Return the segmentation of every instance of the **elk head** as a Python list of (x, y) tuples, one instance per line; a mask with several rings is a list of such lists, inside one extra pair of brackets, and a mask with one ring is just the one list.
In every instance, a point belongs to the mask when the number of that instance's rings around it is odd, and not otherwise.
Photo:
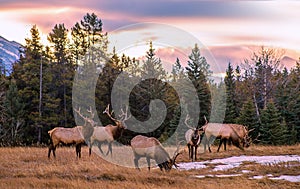
[(255, 129), (250, 129), (249, 131), (247, 127), (246, 130), (246, 134), (243, 139), (243, 144), (247, 149), (250, 145), (250, 144), (256, 141), (260, 141), (258, 139), (259, 136), (260, 138), (260, 132), (258, 135), (253, 141), (249, 135), (250, 132), (254, 130)]
[(125, 121), (129, 119), (131, 116), (132, 115), (128, 116), (128, 106), (126, 106), (126, 108), (125, 113), (123, 109), (121, 109), (121, 114), (119, 115), (120, 119), (117, 119), (112, 116), (113, 112), (112, 110), (110, 113), (110, 105), (108, 104), (106, 108), (103, 112), (103, 114), (107, 114), (110, 118), (111, 120), (115, 122), (116, 126), (120, 127), (118, 128), (126, 129), (127, 127), (125, 123)]
[(177, 148), (175, 152), (174, 153), (173, 157), (168, 161), (164, 163), (162, 163), (162, 165), (165, 169), (167, 172), (171, 170), (173, 165), (174, 165), (176, 169), (179, 167), (176, 163), (176, 159), (179, 155), (183, 153), (182, 149), (180, 152), (179, 149), (181, 142), (185, 142), (183, 141), (182, 141), (177, 144)]

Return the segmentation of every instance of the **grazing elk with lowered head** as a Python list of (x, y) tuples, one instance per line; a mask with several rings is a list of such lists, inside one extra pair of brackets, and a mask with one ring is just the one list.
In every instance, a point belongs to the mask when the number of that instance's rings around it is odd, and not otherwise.
[(173, 157), (171, 159), (167, 152), (161, 144), (156, 138), (152, 137), (148, 137), (140, 135), (136, 135), (131, 141), (131, 147), (133, 151), (134, 155), (134, 162), (135, 166), (139, 171), (138, 162), (141, 157), (145, 157), (147, 161), (148, 167), (149, 172), (150, 170), (150, 159), (151, 159), (155, 160), (161, 171), (163, 171), (163, 168), (167, 172), (171, 170), (173, 165), (177, 168), (176, 161), (175, 163), (177, 156), (182, 153), (177, 151), (179, 151), (179, 143)]
[(185, 138), (187, 143), (189, 154), (189, 159), (191, 159), (193, 161), (197, 159), (197, 150), (199, 143), (200, 145), (201, 137), (201, 133), (199, 128), (196, 128), (189, 125), (188, 123), (189, 117), (190, 119), (189, 115), (187, 115), (185, 121), (185, 125), (190, 129), (185, 132)]
[(204, 145), (204, 149), (205, 151), (207, 145), (210, 153), (211, 151), (210, 146), (210, 142), (213, 137), (217, 139), (220, 139), (220, 141), (217, 152), (219, 152), (220, 146), (221, 148), (222, 143), (224, 143), (224, 150), (226, 150), (226, 143), (227, 141), (231, 141), (233, 144), (235, 146), (242, 150), (244, 150), (243, 146), (241, 146), (241, 143), (243, 143), (243, 138), (239, 136), (239, 135), (235, 129), (228, 124), (214, 123), (207, 123), (206, 125), (202, 126), (202, 130), (203, 129), (205, 134)]
[(113, 117), (112, 114), (109, 109), (109, 104), (104, 111), (103, 113), (106, 113), (113, 122), (114, 120), (115, 125), (110, 124), (104, 127), (102, 126), (98, 126), (94, 127), (94, 131), (90, 139), (89, 155), (90, 154), (91, 156), (92, 145), (96, 142), (98, 143), (98, 147), (101, 153), (104, 154), (101, 148), (101, 144), (104, 142), (108, 142), (108, 150), (106, 154), (107, 156), (110, 152), (112, 156), (112, 142), (117, 139), (121, 137), (126, 127), (125, 121), (129, 119), (132, 116), (128, 116), (128, 107), (126, 107), (126, 111), (124, 112), (122, 108), (121, 110), (122, 114), (118, 117), (122, 118), (119, 120)]

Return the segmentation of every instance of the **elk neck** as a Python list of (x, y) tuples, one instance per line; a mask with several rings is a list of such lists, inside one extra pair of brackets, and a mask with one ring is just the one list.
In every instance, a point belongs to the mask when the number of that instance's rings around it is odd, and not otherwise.
[(117, 125), (113, 126), (112, 127), (111, 131), (113, 135), (114, 139), (116, 139), (120, 138), (124, 131), (124, 127), (122, 127), (122, 123), (118, 123)]

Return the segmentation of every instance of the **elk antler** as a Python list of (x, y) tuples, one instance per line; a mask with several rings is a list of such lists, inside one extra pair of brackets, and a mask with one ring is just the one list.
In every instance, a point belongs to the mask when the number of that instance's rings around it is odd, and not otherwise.
[(110, 107), (109, 103), (106, 108), (103, 112), (104, 115), (106, 113), (110, 118), (112, 120), (117, 124), (118, 120), (112, 117), (113, 110), (111, 113), (109, 109)]
[(205, 124), (204, 124), (205, 126), (208, 122), (206, 116), (204, 115)]
[(93, 119), (95, 114), (92, 112), (92, 110), (91, 106), (89, 110), (86, 111), (91, 114), (91, 118), (89, 118), (81, 114), (80, 110), (80, 106), (78, 109), (78, 110), (74, 108), (74, 110), (80, 117), (84, 119), (85, 123), (86, 126), (86, 123), (89, 123), (92, 127), (96, 125), (96, 123)]
[(195, 130), (195, 128), (189, 125), (188, 122), (188, 121), (190, 118), (189, 114), (187, 114), (187, 115), (184, 122), (187, 127), (193, 130)]
[(261, 134), (259, 132), (257, 136), (253, 141), (252, 139), (251, 143), (252, 143), (256, 141), (261, 141), (257, 138), (259, 138)]
[(248, 134), (254, 130), (256, 129), (254, 128), (249, 130), (248, 129)]
[(128, 116), (128, 106), (126, 106), (125, 111), (126, 109), (125, 113), (123, 109), (121, 109), (122, 115), (121, 113), (120, 117), (124, 116), (122, 120), (123, 121), (125, 121), (131, 118), (131, 115)]
[(179, 155), (183, 153), (183, 150), (179, 151), (180, 144), (185, 141), (183, 140), (177, 143), (177, 148), (175, 152), (174, 153), (172, 160), (173, 165), (177, 168), (179, 167), (176, 163), (176, 159)]

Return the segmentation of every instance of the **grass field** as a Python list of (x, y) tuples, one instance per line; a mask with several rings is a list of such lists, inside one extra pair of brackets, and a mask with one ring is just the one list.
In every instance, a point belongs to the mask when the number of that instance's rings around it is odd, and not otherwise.
[[(250, 176), (271, 174), (276, 175), (300, 175), (300, 167), (299, 162), (292, 162), (275, 165), (262, 165), (249, 162), (246, 162), (242, 169), (250, 170), (251, 172), (239, 176), (233, 177), (218, 178), (214, 177), (196, 178), (195, 175), (212, 174), (232, 174), (238, 171), (242, 168), (236, 168), (224, 171), (211, 172), (211, 169), (191, 170), (185, 171), (173, 169), (168, 173), (162, 172), (158, 169), (153, 168), (149, 173), (146, 167), (139, 171), (135, 169), (116, 165), (106, 161), (94, 153), (89, 158), (87, 146), (82, 149), (82, 159), (76, 159), (75, 154), (75, 149), (70, 147), (63, 147), (56, 150), (57, 159), (47, 159), (47, 148), (27, 147), (16, 147), (14, 148), (0, 148), (0, 188), (178, 188), (182, 189), (189, 188), (205, 188), (210, 189), (218, 188), (227, 189), (268, 188), (272, 189), (277, 188), (299, 188), (300, 183), (281, 180), (273, 180), (265, 178), (259, 179), (249, 179)], [(213, 153), (199, 154), (199, 161), (243, 155), (300, 155), (300, 144), (293, 146), (280, 146), (276, 147), (264, 146), (252, 146), (244, 151), (231, 147), (225, 152), (216, 153), (216, 148), (212, 147)], [(187, 152), (178, 157), (178, 162), (188, 162)], [(115, 157), (119, 153), (117, 148), (113, 148)], [(133, 161), (129, 156), (125, 161)]]

